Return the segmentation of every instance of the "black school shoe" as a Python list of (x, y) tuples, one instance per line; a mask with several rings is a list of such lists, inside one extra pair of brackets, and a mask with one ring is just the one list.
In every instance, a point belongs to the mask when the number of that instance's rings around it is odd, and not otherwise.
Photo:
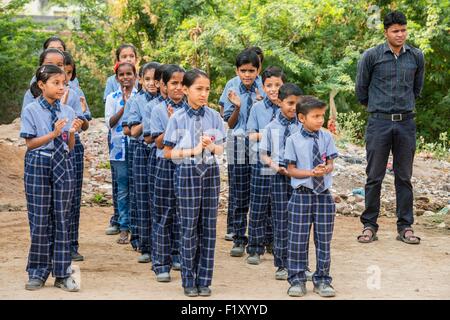
[(72, 252), (71, 255), (71, 260), (74, 261), (84, 261), (84, 256), (81, 255), (77, 252)]
[(199, 296), (210, 296), (211, 294), (211, 289), (208, 287), (198, 287), (198, 290)]
[(198, 289), (195, 287), (187, 287), (185, 288), (184, 289), (184, 294), (189, 297), (197, 297), (199, 293), (198, 294)]
[(45, 283), (43, 280), (37, 279), (29, 279), (25, 286), (25, 289), (28, 290), (32, 291), (40, 289), (44, 287)]

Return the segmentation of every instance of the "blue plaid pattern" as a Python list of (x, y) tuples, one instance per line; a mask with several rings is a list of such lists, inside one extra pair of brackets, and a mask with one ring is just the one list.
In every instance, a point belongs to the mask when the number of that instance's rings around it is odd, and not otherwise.
[(73, 191), (73, 168), (70, 157), (66, 154), (63, 164), (65, 173), (63, 180), (56, 182), (53, 178), (53, 164), (51, 158), (41, 154), (37, 151), (28, 151), (25, 156), (24, 181), (27, 204), (31, 243), (28, 259), (27, 270), (30, 279), (38, 279), (45, 281), (51, 272), (54, 277), (65, 278), (71, 275), (71, 261), (68, 219)]
[(207, 287), (211, 285), (213, 273), (215, 244), (216, 240), (216, 227), (220, 188), (220, 176), (218, 164), (209, 165), (203, 163), (205, 175), (200, 176), (196, 165), (192, 164), (182, 164), (177, 167), (176, 184), (179, 207), (179, 215), (181, 223), (181, 233), (182, 231), (181, 243), (182, 287), (193, 287), (200, 286)]
[[(156, 146), (151, 146), (149, 152), (149, 156), (147, 164), (148, 183), (149, 193), (149, 199), (151, 222), (151, 227), (150, 234), (151, 238), (150, 242), (155, 245), (155, 234), (156, 218), (154, 204), (154, 191), (156, 175), (157, 162), (156, 153)], [(154, 259), (154, 246), (153, 244), (152, 251), (152, 261), (156, 261)]]
[(135, 154), (133, 162), (134, 186), (136, 206), (137, 210), (137, 228), (139, 236), (139, 244), (142, 253), (151, 253), (151, 226), (150, 203), (147, 165), (150, 153), (150, 150), (144, 142), (138, 142), (135, 150)]
[(250, 207), (248, 231), (249, 238), (248, 241), (247, 252), (250, 254), (256, 253), (260, 255), (264, 254), (264, 247), (270, 239), (266, 239), (266, 233), (268, 226), (267, 220), (270, 216), (271, 201), (270, 196), (270, 176), (261, 174), (261, 170), (264, 166), (260, 163), (251, 165), (251, 175), (250, 198)]
[(288, 243), (288, 217), (287, 206), (292, 193), (292, 188), (290, 185), (290, 178), (277, 173), (277, 174), (270, 176), (271, 192), (271, 209), (274, 233), (274, 263), (275, 267), (286, 267)]
[(234, 137), (231, 130), (228, 130), (227, 133), (226, 151), (227, 157), (227, 164), (228, 188), (228, 197), (227, 220), (227, 233), (231, 233), (234, 232), (234, 205), (235, 207), (234, 200), (234, 186), (232, 182), (233, 173), (234, 167)]
[[(322, 158), (319, 150), (318, 141), (319, 137), (317, 133), (315, 132), (309, 132), (303, 128), (302, 128), (301, 132), (304, 137), (309, 137), (313, 139), (314, 139), (313, 147), (312, 150), (313, 162), (313, 166), (314, 168), (320, 164), (322, 164), (325, 162)], [(314, 191), (317, 193), (321, 193), (324, 189), (324, 178), (322, 177), (312, 177)]]
[(130, 139), (129, 142), (127, 152), (126, 154), (128, 163), (129, 190), (129, 201), (130, 223), (130, 233), (131, 231), (130, 239), (130, 243), (133, 248), (136, 249), (140, 247), (138, 227), (137, 207), (136, 202), (136, 195), (134, 185), (133, 163), (134, 161), (136, 149), (138, 141), (134, 139)]
[(153, 269), (156, 274), (164, 272), (169, 272), (171, 268), (171, 260), (170, 255), (179, 250), (180, 240), (176, 238), (177, 234), (173, 234), (173, 226), (176, 222), (175, 218), (177, 214), (177, 202), (175, 188), (175, 164), (170, 160), (158, 158), (155, 174), (153, 206), (155, 219), (153, 229), (154, 235), (153, 252), (154, 250)]
[(319, 194), (314, 193), (311, 189), (302, 186), (294, 190), (288, 205), (288, 253), (287, 258), (288, 280), (291, 285), (306, 281), (305, 271), (308, 264), (308, 248), (310, 231), (311, 225), (314, 225), (314, 239), (316, 250), (316, 271), (313, 277), (314, 284), (321, 282), (331, 283), (332, 279), (329, 275), (331, 260), (330, 246), (333, 232), (335, 215), (335, 206), (333, 198), (329, 191), (327, 190)]
[(246, 235), (247, 223), (247, 217), (249, 209), (250, 193), (251, 167), (249, 163), (248, 152), (248, 137), (240, 136), (234, 136), (234, 158), (233, 173), (231, 179), (231, 183), (233, 186), (233, 213), (235, 238), (234, 239), (234, 244), (242, 244), (246, 245), (248, 243), (248, 239)]
[(74, 167), (75, 173), (74, 190), (71, 207), (69, 234), (71, 245), (71, 253), (77, 253), (78, 251), (79, 245), (78, 241), (79, 237), (79, 231), (80, 215), (82, 192), (83, 177), (84, 161), (84, 147), (80, 139), (79, 135), (75, 135), (75, 143), (74, 150), (71, 152), (72, 156), (72, 160)]

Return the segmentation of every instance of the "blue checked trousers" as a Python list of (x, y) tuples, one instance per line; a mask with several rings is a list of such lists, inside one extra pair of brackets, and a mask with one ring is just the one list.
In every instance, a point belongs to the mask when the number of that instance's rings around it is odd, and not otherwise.
[(251, 167), (250, 204), (249, 223), (248, 230), (249, 239), (247, 249), (247, 254), (253, 254), (255, 253), (260, 255), (264, 254), (264, 248), (268, 241), (267, 228), (272, 225), (271, 221), (271, 207), (270, 184), (270, 175), (265, 175), (262, 170), (263, 166), (260, 162), (257, 164), (252, 164)]
[(286, 176), (278, 174), (270, 176), (271, 192), (271, 201), (274, 241), (274, 263), (275, 267), (280, 268), (280, 267), (285, 268), (287, 263), (288, 241), (288, 213), (287, 209), (289, 200), (292, 194), (292, 188), (290, 184), (290, 178)]
[(206, 172), (201, 176), (195, 164), (182, 164), (177, 167), (176, 184), (179, 207), (179, 214), (181, 222), (181, 249), (182, 283), (182, 287), (194, 287), (198, 286), (207, 287), (211, 285), (213, 273), (215, 244), (216, 240), (216, 227), (220, 188), (220, 181), (219, 166), (216, 164), (200, 164), (207, 168)]
[(156, 274), (170, 271), (174, 256), (179, 255), (180, 241), (180, 224), (177, 214), (176, 181), (176, 165), (170, 160), (158, 158), (155, 172), (153, 206), (155, 218), (153, 228), (154, 237), (153, 248), (154, 255), (153, 262), (153, 269)]
[(150, 151), (145, 143), (141, 141), (136, 146), (134, 159), (133, 163), (134, 185), (135, 196), (137, 212), (137, 228), (139, 236), (139, 243), (141, 252), (151, 254), (151, 221), (149, 188), (148, 171), (148, 163)]
[(30, 279), (37, 279), (46, 281), (50, 273), (56, 278), (65, 278), (71, 275), (71, 261), (69, 231), (69, 220), (71, 201), (73, 195), (74, 173), (73, 165), (69, 155), (67, 155), (65, 166), (66, 170), (64, 181), (53, 184), (51, 158), (40, 154), (36, 151), (28, 151), (25, 156), (24, 181), (27, 204), (31, 244), (28, 258), (27, 271)]
[(235, 234), (234, 243), (236, 245), (244, 244), (245, 246), (248, 242), (248, 239), (246, 235), (248, 214), (250, 201), (250, 191), (251, 167), (249, 163), (248, 144), (248, 137), (238, 136), (234, 136), (231, 143), (234, 143), (233, 148), (233, 154), (229, 155), (232, 160), (233, 158), (233, 171), (230, 173), (231, 177), (232, 195), (231, 204), (233, 207), (233, 212), (232, 217), (234, 224), (234, 230)]
[(138, 222), (137, 211), (136, 196), (133, 178), (134, 178), (133, 167), (136, 149), (139, 141), (130, 138), (128, 146), (127, 159), (128, 163), (129, 191), (129, 201), (130, 223), (130, 233), (131, 231), (130, 240), (130, 244), (134, 249), (138, 249), (140, 246), (140, 242), (138, 228)]
[(72, 157), (72, 162), (74, 166), (75, 172), (74, 190), (71, 207), (71, 211), (69, 223), (69, 236), (71, 244), (71, 253), (78, 253), (79, 243), (78, 244), (79, 235), (80, 213), (81, 206), (82, 192), (83, 177), (84, 163), (84, 147), (80, 139), (79, 135), (75, 135), (75, 144), (74, 149), (71, 153)]
[(314, 194), (311, 190), (304, 187), (301, 187), (294, 190), (288, 205), (288, 253), (287, 258), (288, 280), (291, 285), (306, 281), (305, 271), (308, 264), (308, 249), (310, 229), (312, 224), (314, 232), (314, 239), (316, 250), (316, 270), (313, 277), (314, 284), (321, 282), (331, 283), (332, 279), (329, 275), (330, 271), (331, 258), (330, 247), (333, 232), (335, 215), (335, 206), (333, 198), (328, 189), (320, 194)]

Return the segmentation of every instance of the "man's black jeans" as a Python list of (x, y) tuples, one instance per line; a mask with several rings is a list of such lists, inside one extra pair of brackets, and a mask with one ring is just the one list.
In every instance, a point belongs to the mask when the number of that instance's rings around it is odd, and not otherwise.
[(365, 210), (361, 217), (361, 221), (364, 227), (373, 227), (377, 232), (378, 228), (377, 220), (380, 210), (380, 195), (382, 182), (386, 172), (387, 163), (391, 149), (393, 156), (393, 168), (395, 176), (396, 203), (397, 227), (398, 232), (413, 225), (414, 220), (413, 209), (413, 193), (411, 181), (413, 163), (416, 146), (416, 127), (414, 119), (410, 119), (401, 121), (395, 121), (384, 119), (380, 119), (370, 116), (368, 122), (366, 130), (366, 135), (367, 169), (366, 167), (367, 181), (365, 187)]

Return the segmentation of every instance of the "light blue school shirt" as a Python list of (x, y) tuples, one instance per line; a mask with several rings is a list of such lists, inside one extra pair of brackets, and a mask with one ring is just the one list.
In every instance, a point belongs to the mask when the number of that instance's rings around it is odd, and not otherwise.
[[(195, 136), (195, 126), (196, 118), (200, 116), (201, 126), (201, 135), (205, 135), (210, 136), (213, 143), (219, 145), (225, 143), (226, 135), (222, 119), (219, 113), (207, 106), (203, 106), (197, 110), (195, 110), (186, 103), (184, 107), (176, 111), (169, 120), (164, 137), (164, 145), (172, 147), (175, 149), (193, 149), (199, 142), (198, 137)], [(204, 157), (207, 159), (211, 159), (212, 155), (210, 151), (205, 149), (204, 152)], [(193, 157), (188, 157), (189, 161), (193, 159)], [(182, 160), (178, 159), (173, 162), (179, 161), (182, 162)], [(217, 159), (214, 160), (217, 164)]]
[[(296, 133), (287, 138), (285, 150), (285, 158), (286, 162), (295, 164), (296, 168), (306, 170), (310, 170), (314, 169), (313, 162), (313, 150), (314, 138), (310, 137), (305, 137), (304, 128), (303, 128)], [(324, 164), (329, 159), (334, 159), (339, 155), (333, 139), (330, 133), (322, 129), (317, 132), (319, 150)], [(312, 177), (309, 177), (300, 179), (291, 177), (291, 186), (295, 189), (301, 186), (314, 190), (313, 185)], [(332, 185), (332, 175), (330, 173), (324, 176), (324, 190), (328, 190)]]
[[(53, 131), (52, 126), (52, 117), (51, 112), (39, 103), (39, 97), (34, 100), (23, 109), (21, 117), (21, 124), (20, 137), (25, 138), (34, 138), (44, 136)], [(59, 104), (59, 111), (56, 112), (58, 119), (68, 119), (67, 123), (62, 130), (62, 136), (65, 143), (64, 147), (66, 151), (69, 151), (68, 143), (69, 131), (76, 116), (72, 108), (63, 104)], [(46, 144), (32, 150), (38, 150), (51, 152), (55, 150), (53, 139)]]
[(285, 117), (282, 112), (279, 112), (275, 118), (265, 127), (261, 141), (259, 147), (260, 153), (267, 153), (276, 164), (287, 167), (284, 154), (285, 150), (284, 139), (285, 130), (289, 127), (289, 136), (298, 132), (302, 128), (302, 124), (295, 118), (290, 120)]

